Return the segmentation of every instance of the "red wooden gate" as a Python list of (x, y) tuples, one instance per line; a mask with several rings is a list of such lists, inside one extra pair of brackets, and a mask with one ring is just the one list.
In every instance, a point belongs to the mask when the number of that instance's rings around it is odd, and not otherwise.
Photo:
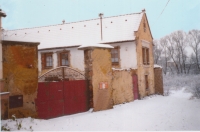
[(36, 106), (38, 114), (38, 117), (44, 119), (52, 118), (65, 115), (88, 111), (89, 110), (88, 99), (89, 95), (88, 97), (87, 81), (85, 80), (72, 80), (74, 81), (70, 81), (50, 82), (39, 82), (38, 85), (38, 92), (36, 101)]
[(138, 82), (137, 75), (135, 73), (132, 77), (133, 83), (133, 90), (134, 100), (139, 99), (139, 95), (138, 86)]

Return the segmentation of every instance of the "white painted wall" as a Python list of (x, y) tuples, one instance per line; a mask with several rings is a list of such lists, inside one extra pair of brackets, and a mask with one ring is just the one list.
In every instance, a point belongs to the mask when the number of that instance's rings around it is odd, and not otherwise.
[[(137, 68), (137, 60), (136, 47), (136, 43), (134, 42), (124, 42), (126, 43), (121, 43), (111, 44), (111, 46), (119, 46), (120, 48), (120, 54), (121, 68), (126, 68), (124, 69), (131, 68)], [(78, 48), (76, 47), (72, 48), (65, 48), (65, 50), (69, 50), (70, 52), (70, 63), (73, 68), (76, 68), (81, 71), (84, 71), (84, 51), (82, 50), (78, 50)], [(63, 49), (54, 49), (56, 50), (51, 50), (39, 51), (38, 54), (38, 68), (40, 73), (42, 69), (41, 62), (41, 53), (49, 52), (53, 52), (53, 68), (56, 68), (58, 65), (57, 56), (57, 52), (59, 51), (63, 51)]]
[[(78, 48), (76, 47), (72, 48), (65, 48), (65, 50), (69, 50), (70, 52), (70, 63), (73, 68), (76, 68), (81, 71), (84, 71), (84, 51), (82, 50), (78, 50)], [(64, 50), (62, 49), (53, 49), (55, 50), (50, 50), (38, 51), (38, 68), (40, 73), (42, 69), (41, 60), (41, 53), (49, 52), (53, 52), (53, 68), (56, 68), (58, 66), (57, 62), (58, 64), (57, 52), (62, 51)]]
[(109, 45), (116, 47), (114, 46), (119, 46), (120, 48), (120, 54), (121, 68), (126, 68), (124, 69), (131, 68), (137, 68), (137, 58), (136, 45), (135, 40), (134, 42), (130, 42), (120, 43), (111, 44)]

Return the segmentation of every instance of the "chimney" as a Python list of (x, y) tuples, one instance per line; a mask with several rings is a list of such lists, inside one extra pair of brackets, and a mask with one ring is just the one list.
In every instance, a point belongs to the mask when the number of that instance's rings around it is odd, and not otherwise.
[(144, 13), (146, 12), (145, 8), (141, 11)]
[(64, 23), (62, 24), (65, 24), (65, 20), (61, 21)]
[(103, 40), (103, 36), (102, 23), (102, 18), (104, 14), (103, 13), (99, 13), (100, 20), (101, 28), (100, 26), (101, 30), (101, 40)]

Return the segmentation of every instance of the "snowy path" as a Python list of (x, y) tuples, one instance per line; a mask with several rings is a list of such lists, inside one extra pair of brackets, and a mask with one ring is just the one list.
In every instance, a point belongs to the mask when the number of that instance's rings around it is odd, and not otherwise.
[[(30, 125), (34, 131), (40, 131), (44, 130), (47, 131), (66, 130), (64, 131), (73, 130), (101, 130), (99, 131), (106, 130), (200, 130), (200, 113), (199, 115), (200, 107), (200, 100), (194, 99), (190, 101), (191, 93), (185, 93), (183, 89), (178, 91), (174, 91), (170, 96), (161, 96), (157, 95), (146, 98), (142, 100), (137, 100), (133, 102), (125, 104), (115, 106), (114, 109), (98, 112), (92, 112), (90, 111), (83, 113), (67, 116), (46, 120), (42, 120), (27, 118), (23, 119), (22, 124), (23, 131), (26, 126), (26, 130), (30, 130)], [(9, 122), (8, 124), (10, 128), (14, 128), (15, 122)], [(1, 123), (4, 124), (9, 121), (8, 120)]]

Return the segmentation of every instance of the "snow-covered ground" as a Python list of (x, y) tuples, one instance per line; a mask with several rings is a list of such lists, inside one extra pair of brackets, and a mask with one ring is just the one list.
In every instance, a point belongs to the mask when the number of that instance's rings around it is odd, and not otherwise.
[[(193, 97), (192, 93), (185, 87), (176, 89), (171, 89), (169, 96), (153, 95), (145, 98), (141, 100), (138, 100), (128, 103), (114, 106), (114, 108), (109, 110), (97, 112), (92, 112), (92, 110), (82, 113), (46, 120), (27, 118), (21, 119), (17, 119), (17, 123), (18, 122), (22, 121), (20, 130), (27, 131), (57, 131), (64, 130), (62, 131), (75, 130), (79, 131), (83, 130), (87, 131), (90, 130), (101, 130), (99, 131), (108, 130), (156, 130), (200, 130), (200, 116), (199, 112), (200, 110), (200, 100)], [(10, 120), (3, 120), (1, 125), (16, 131), (17, 129), (16, 121)], [(165, 85), (167, 84), (165, 81)]]

